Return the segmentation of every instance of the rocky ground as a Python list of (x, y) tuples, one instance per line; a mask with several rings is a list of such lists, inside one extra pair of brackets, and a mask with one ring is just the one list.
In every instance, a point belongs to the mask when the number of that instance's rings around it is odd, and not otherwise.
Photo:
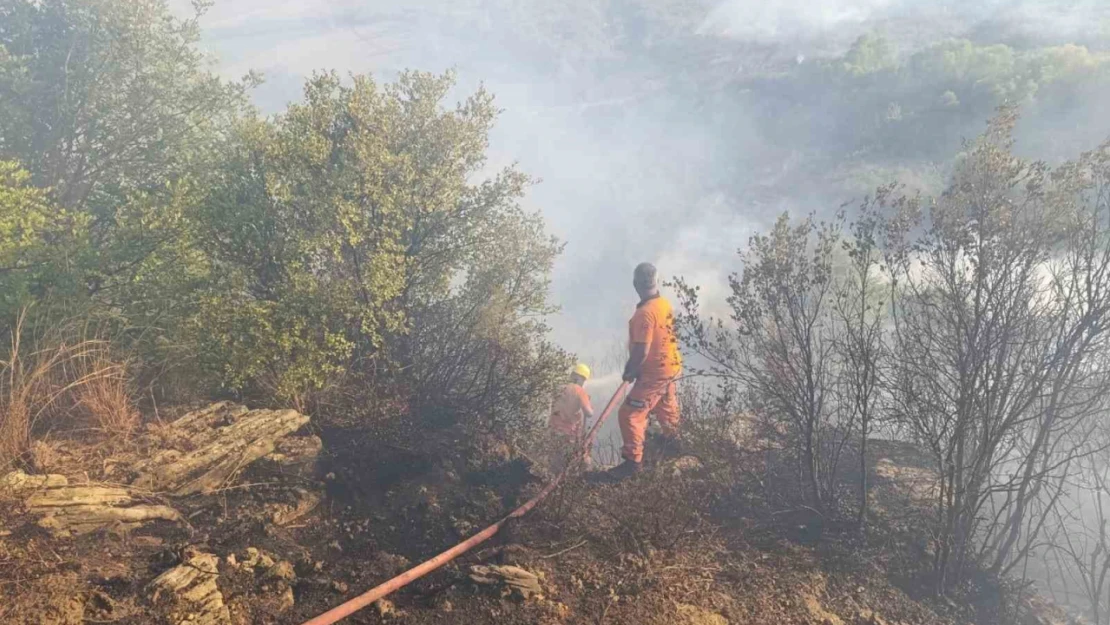
[[(391, 577), (487, 525), (540, 489), (546, 477), (542, 469), (498, 442), (451, 430), (430, 434), (418, 452), (354, 429), (317, 426), (295, 411), (253, 411), (226, 402), (149, 426), (138, 438), (106, 448), (63, 442), (37, 444), (31, 466), (0, 478), (0, 622), (51, 625), (87, 623), (297, 624)], [(924, 549), (908, 521), (914, 498), (929, 486), (927, 471), (909, 448), (879, 445), (871, 468), (882, 503), (876, 529), (864, 538), (805, 509), (774, 509), (759, 490), (772, 487), (754, 457), (701, 459), (691, 456), (658, 465), (641, 478), (619, 485), (598, 485), (579, 475), (536, 510), (472, 553), (349, 619), (349, 623), (446, 624), (723, 624), (912, 625), (999, 622), (999, 606), (970, 587), (965, 601), (929, 600), (920, 583)], [(1026, 625), (1065, 623), (1064, 614), (1040, 603), (1019, 616)]]

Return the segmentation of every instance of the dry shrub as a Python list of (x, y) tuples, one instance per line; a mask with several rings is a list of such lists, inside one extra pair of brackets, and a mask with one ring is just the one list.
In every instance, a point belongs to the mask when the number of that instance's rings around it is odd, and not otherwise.
[(85, 326), (62, 326), (39, 336), (25, 328), (26, 312), (23, 312), (11, 329), (10, 345), (0, 364), (0, 467), (6, 466), (27, 453), (34, 436), (54, 432), (71, 432), (92, 431), (113, 437), (130, 435), (138, 422), (138, 414), (132, 402), (126, 361), (115, 358), (109, 342), (98, 338)]
[[(580, 536), (591, 544), (596, 560), (612, 566), (599, 582), (611, 586), (617, 595), (637, 597), (637, 602), (655, 597), (678, 602), (694, 601), (712, 586), (725, 550), (719, 527), (710, 518), (712, 488), (691, 472), (679, 472), (676, 465), (662, 465), (636, 478), (611, 486), (590, 487), (579, 483), (569, 485), (561, 495), (567, 499), (561, 509), (540, 509), (538, 522), (557, 524), (565, 541)], [(647, 622), (636, 617), (626, 622)], [(625, 622), (622, 618), (605, 622)]]
[(777, 479), (767, 462), (781, 447), (773, 436), (769, 436), (758, 421), (744, 409), (735, 389), (711, 387), (690, 383), (680, 387), (680, 399), (683, 416), (683, 453), (696, 457), (703, 464), (705, 477), (720, 493), (714, 511), (715, 516), (737, 517), (749, 515), (753, 509), (765, 508), (769, 504), (796, 490), (794, 480)]
[(564, 535), (583, 535), (613, 558), (626, 553), (644, 557), (654, 552), (698, 550), (718, 531), (710, 517), (712, 505), (718, 491), (713, 484), (705, 481), (698, 470), (685, 471), (670, 463), (644, 472), (641, 476), (615, 485), (588, 485), (586, 476), (575, 476), (546, 501), (536, 515), (541, 522), (560, 529)]

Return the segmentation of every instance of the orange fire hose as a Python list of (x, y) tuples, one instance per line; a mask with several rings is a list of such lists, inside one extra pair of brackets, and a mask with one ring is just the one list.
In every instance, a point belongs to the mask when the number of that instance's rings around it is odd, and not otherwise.
[[(499, 521), (455, 546), (358, 596), (304, 623), (303, 625), (331, 625), (416, 580), (441, 567), (497, 534), (500, 529), (511, 520), (523, 516), (533, 509), (560, 484), (575, 463), (568, 463), (561, 473), (535, 496)], [(600, 427), (618, 402), (619, 398), (628, 387), (628, 383), (624, 381), (609, 401), (583, 443), (583, 451), (588, 451)]]

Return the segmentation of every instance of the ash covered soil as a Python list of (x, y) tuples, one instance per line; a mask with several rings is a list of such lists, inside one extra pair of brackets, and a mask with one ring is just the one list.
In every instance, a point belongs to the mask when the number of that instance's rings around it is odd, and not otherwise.
[[(39, 444), (25, 468), (0, 482), (0, 622), (51, 625), (87, 623), (299, 624), (472, 535), (536, 493), (548, 478), (544, 469), (497, 440), (456, 429), (423, 433), (419, 450), (379, 431), (291, 422), (281, 429), (244, 422), (256, 413), (239, 409), (212, 426), (215, 433), (243, 440), (201, 440), (160, 422), (135, 440), (109, 447), (65, 441)], [(899, 483), (899, 475), (921, 476), (921, 460), (906, 446), (875, 444), (876, 519), (867, 535), (803, 508), (776, 503), (777, 481), (767, 453), (710, 450), (655, 464), (641, 476), (617, 485), (598, 484), (577, 474), (533, 512), (469, 554), (344, 621), (354, 623), (436, 624), (738, 624), (899, 625), (1000, 622), (1001, 608), (994, 588), (969, 583), (962, 596), (936, 601), (928, 591), (928, 558), (913, 497), (919, 486)], [(1065, 623), (1063, 615), (1038, 599), (1024, 601), (1019, 623)], [(844, 517), (855, 499), (846, 491)]]

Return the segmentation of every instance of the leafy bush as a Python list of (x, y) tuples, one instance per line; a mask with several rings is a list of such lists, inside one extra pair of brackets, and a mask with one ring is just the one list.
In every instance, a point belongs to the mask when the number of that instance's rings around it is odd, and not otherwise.
[(190, 320), (187, 344), (199, 345), (202, 365), (230, 389), (311, 407), (332, 403), (354, 386), (393, 380), (420, 399), (421, 408), (481, 414), (497, 421), (528, 406), (523, 397), (545, 392), (548, 377), (564, 363), (558, 351), (541, 342), (546, 329), (536, 320), (552, 310), (547, 301), (547, 275), (561, 246), (544, 234), (542, 220), (521, 210), (517, 203), (530, 179), (511, 168), (477, 185), (471, 182), (484, 165), (488, 132), (497, 114), (490, 95), (481, 90), (451, 111), (441, 106), (453, 77), (408, 72), (394, 84), (382, 86), (360, 75), (347, 87), (333, 74), (318, 75), (306, 85), (305, 99), (274, 120), (244, 119), (218, 184), (197, 212), (197, 226), (209, 277)]
[(54, 204), (47, 192), (32, 185), (30, 173), (16, 162), (0, 160), (0, 314), (6, 319), (14, 319), (20, 310), (34, 300), (55, 291), (68, 292), (66, 265), (68, 258), (79, 249), (79, 245), (87, 233), (88, 220), (84, 216), (61, 208)]
[[(110, 325), (112, 338), (135, 355), (139, 382), (164, 396), (233, 394), (260, 404), (290, 404), (309, 411), (387, 411), (381, 398), (449, 421), (477, 418), (499, 430), (532, 424), (568, 358), (545, 340), (548, 275), (561, 246), (545, 234), (541, 219), (518, 206), (531, 179), (511, 167), (484, 179), (489, 131), (497, 115), (492, 96), (481, 89), (453, 108), (443, 106), (454, 77), (407, 72), (394, 84), (380, 85), (363, 75), (346, 82), (326, 72), (307, 81), (304, 99), (271, 119), (248, 109), (245, 97), (255, 78), (229, 83), (212, 74), (198, 46), (198, 19), (176, 19), (161, 0), (14, 0), (0, 5), (0, 272), (6, 320), (30, 303), (38, 320), (89, 317)], [(103, 403), (123, 388), (105, 389), (85, 404)]]

